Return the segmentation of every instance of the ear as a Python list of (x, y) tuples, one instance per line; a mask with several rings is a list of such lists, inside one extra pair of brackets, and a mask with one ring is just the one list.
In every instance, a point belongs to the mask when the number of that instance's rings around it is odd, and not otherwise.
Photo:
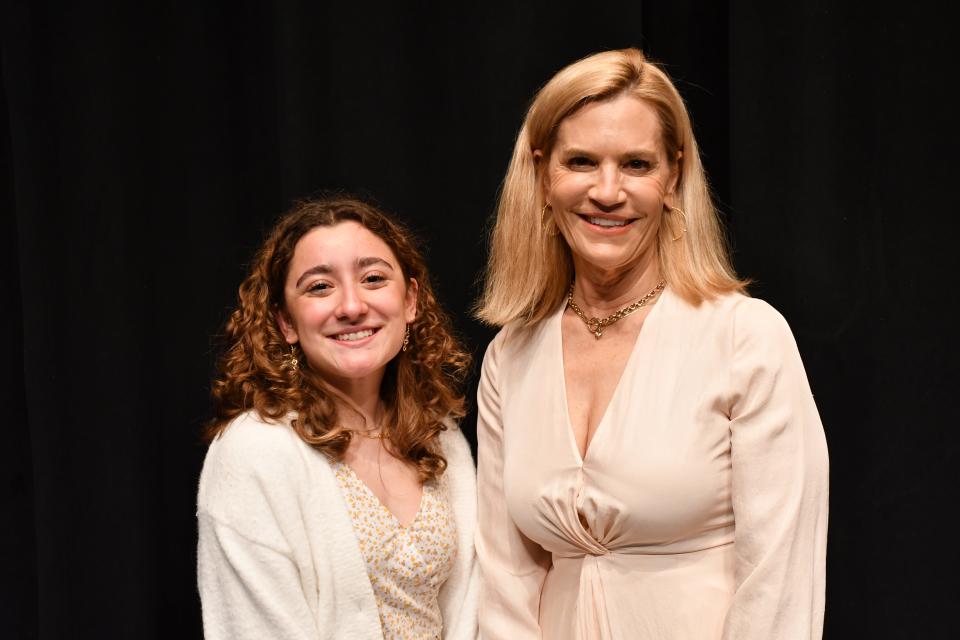
[(419, 286), (415, 278), (410, 278), (405, 296), (404, 307), (405, 322), (408, 324), (412, 323), (417, 317)]
[(299, 342), (299, 336), (288, 315), (284, 309), (278, 309), (275, 313), (277, 324), (287, 343), (292, 345)]
[(548, 160), (541, 149), (537, 149), (532, 152), (536, 176), (538, 180), (538, 184), (542, 198), (546, 203), (550, 190), (548, 180), (547, 168)]
[(677, 158), (670, 171), (670, 180), (667, 186), (667, 193), (672, 195), (677, 192), (677, 188), (680, 184), (680, 174), (683, 173), (683, 150), (681, 149), (677, 151)]
[(676, 154), (676, 159), (671, 168), (671, 174), (668, 180), (665, 201), (670, 206), (675, 206), (674, 201), (675, 195), (679, 182), (683, 164), (683, 150), (678, 150)]

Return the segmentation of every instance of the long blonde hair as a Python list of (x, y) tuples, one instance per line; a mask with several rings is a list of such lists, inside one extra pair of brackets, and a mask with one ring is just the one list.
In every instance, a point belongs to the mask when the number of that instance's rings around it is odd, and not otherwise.
[(656, 111), (662, 130), (662, 142), (667, 158), (678, 171), (676, 202), (685, 215), (671, 211), (663, 216), (657, 239), (661, 275), (676, 293), (693, 304), (733, 291), (743, 291), (746, 282), (738, 279), (730, 263), (725, 237), (710, 193), (689, 117), (682, 99), (667, 74), (635, 48), (597, 53), (571, 64), (553, 76), (536, 95), (521, 127), (500, 195), (483, 290), (475, 315), (488, 324), (500, 326), (516, 320), (527, 326), (549, 315), (564, 298), (574, 274), (570, 250), (562, 235), (552, 235), (541, 228), (541, 214), (544, 203), (534, 152), (539, 150), (549, 159), (560, 122), (587, 104), (626, 95), (641, 99)]

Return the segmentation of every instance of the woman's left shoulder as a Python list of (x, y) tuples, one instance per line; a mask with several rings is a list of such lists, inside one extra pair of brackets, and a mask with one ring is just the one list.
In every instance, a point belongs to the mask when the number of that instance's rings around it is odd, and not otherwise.
[(735, 333), (741, 335), (746, 334), (758, 336), (782, 337), (786, 335), (792, 336), (787, 320), (777, 309), (764, 300), (737, 293), (730, 293), (717, 298), (711, 303), (717, 311), (728, 315)]
[(736, 293), (723, 296), (714, 303), (728, 315), (729, 327), (736, 348), (765, 351), (771, 354), (797, 351), (795, 338), (787, 320), (777, 309), (764, 300)]
[(439, 440), (444, 456), (448, 458), (448, 463), (456, 462), (461, 463), (469, 459), (472, 465), (472, 454), (468, 443), (463, 433), (454, 419), (450, 418), (446, 418), (443, 422), (445, 429), (439, 433)]

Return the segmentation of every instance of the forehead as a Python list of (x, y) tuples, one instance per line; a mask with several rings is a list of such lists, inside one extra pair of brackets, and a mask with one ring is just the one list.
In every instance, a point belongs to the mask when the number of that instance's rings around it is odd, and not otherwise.
[(662, 145), (662, 128), (656, 111), (644, 100), (627, 95), (622, 95), (613, 99), (588, 104), (563, 120), (558, 129), (556, 143), (557, 148), (572, 147), (590, 149), (597, 146), (654, 150), (660, 150)]
[(393, 253), (383, 240), (367, 228), (355, 221), (345, 221), (331, 226), (319, 226), (312, 229), (297, 242), (291, 262), (291, 270), (301, 267), (310, 267), (321, 263), (334, 265), (354, 263), (358, 257), (379, 257), (393, 264), (397, 262)]

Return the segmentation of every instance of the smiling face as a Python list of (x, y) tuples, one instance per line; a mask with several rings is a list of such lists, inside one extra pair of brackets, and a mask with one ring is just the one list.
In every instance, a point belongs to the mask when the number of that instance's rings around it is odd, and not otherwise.
[(284, 290), (285, 310), (278, 314), (278, 324), (288, 344), (299, 344), (309, 364), (333, 385), (343, 389), (357, 382), (380, 383), (387, 365), (401, 350), (406, 326), (415, 319), (418, 287), (414, 279), (406, 280), (397, 259), (387, 244), (375, 234), (357, 222), (346, 221), (335, 225), (315, 227), (297, 242), (288, 270)]
[(619, 271), (628, 269), (654, 250), (665, 200), (675, 187), (676, 179), (675, 163), (668, 162), (662, 143), (660, 122), (654, 109), (642, 100), (625, 95), (610, 100), (588, 104), (561, 122), (543, 177), (545, 201), (552, 207), (554, 220), (572, 251), (575, 263), (585, 262), (592, 267), (606, 271)]

